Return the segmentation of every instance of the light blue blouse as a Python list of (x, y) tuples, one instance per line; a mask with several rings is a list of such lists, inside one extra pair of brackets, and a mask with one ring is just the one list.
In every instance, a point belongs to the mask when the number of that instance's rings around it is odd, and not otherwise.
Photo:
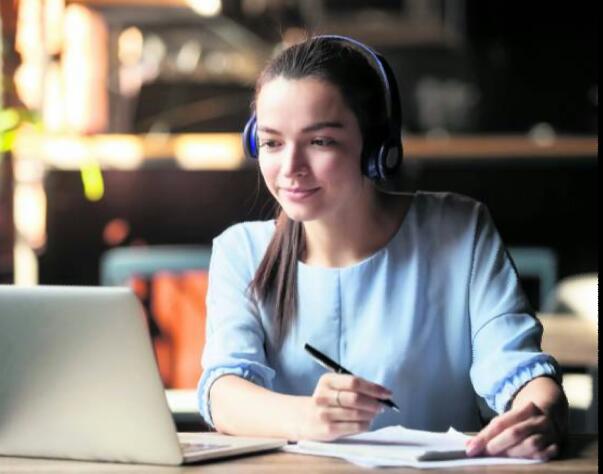
[(540, 350), (542, 326), (535, 317), (520, 286), (517, 274), (485, 205), (458, 194), (417, 192), (399, 230), (386, 246), (368, 258), (348, 267), (324, 268), (298, 263), (298, 317), (280, 349), (274, 344), (270, 310), (247, 299), (247, 289), (274, 231), (274, 221), (244, 223), (233, 226), (214, 240), (209, 275), (206, 343), (202, 359), (204, 371), (198, 386), (199, 409), (205, 420), (212, 424), (208, 395), (211, 384), (222, 375), (234, 374), (277, 392), (311, 396), (319, 378), (325, 371), (302, 349), (306, 341), (357, 375), (383, 385), (393, 391), (393, 399), (402, 412), (387, 410), (375, 418), (371, 429), (398, 424), (414, 429), (445, 430), (450, 426), (463, 430), (480, 430), (479, 399), (496, 412), (503, 413), (519, 388), (536, 376), (547, 375), (559, 379), (560, 375), (555, 359)]

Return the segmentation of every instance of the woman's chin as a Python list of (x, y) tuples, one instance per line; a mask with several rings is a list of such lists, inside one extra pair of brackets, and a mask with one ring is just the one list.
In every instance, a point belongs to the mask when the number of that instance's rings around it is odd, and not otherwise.
[(292, 220), (298, 222), (302, 222), (314, 220), (317, 218), (319, 213), (312, 209), (303, 209), (298, 206), (285, 205), (281, 205), (282, 208), (286, 215)]

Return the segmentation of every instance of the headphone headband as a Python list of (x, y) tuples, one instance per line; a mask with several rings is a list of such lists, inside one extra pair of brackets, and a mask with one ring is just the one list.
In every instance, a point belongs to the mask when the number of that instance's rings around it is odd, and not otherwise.
[(384, 66), (385, 59), (368, 46), (352, 38), (340, 35), (320, 35), (312, 38), (313, 39), (329, 39), (336, 40), (353, 45), (360, 52), (370, 61), (376, 71), (379, 75), (385, 92), (384, 96), (385, 100), (385, 105), (388, 117), (391, 121), (393, 112), (392, 109), (393, 99), (388, 74)]

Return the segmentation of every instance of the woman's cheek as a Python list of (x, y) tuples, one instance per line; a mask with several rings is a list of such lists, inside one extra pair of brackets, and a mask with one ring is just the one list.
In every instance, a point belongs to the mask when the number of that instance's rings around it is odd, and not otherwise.
[(264, 159), (260, 157), (259, 161), (260, 171), (266, 185), (270, 192), (274, 195), (276, 187), (276, 178), (278, 175), (278, 166), (276, 160)]
[(313, 167), (314, 175), (318, 177), (322, 180), (336, 181), (342, 179), (348, 179), (348, 175), (350, 175), (352, 168), (349, 163), (350, 158), (346, 156), (342, 157), (338, 156), (329, 156), (316, 161)]

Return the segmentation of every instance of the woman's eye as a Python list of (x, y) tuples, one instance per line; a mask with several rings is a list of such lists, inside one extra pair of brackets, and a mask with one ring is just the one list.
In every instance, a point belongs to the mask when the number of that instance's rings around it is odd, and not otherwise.
[(320, 137), (322, 138), (314, 138), (311, 143), (318, 146), (323, 147), (331, 146), (335, 144), (335, 140), (328, 138)]
[(275, 140), (265, 139), (267, 140), (261, 140), (260, 143), (260, 148), (265, 148), (269, 149), (274, 148), (277, 146), (278, 146), (278, 142)]

